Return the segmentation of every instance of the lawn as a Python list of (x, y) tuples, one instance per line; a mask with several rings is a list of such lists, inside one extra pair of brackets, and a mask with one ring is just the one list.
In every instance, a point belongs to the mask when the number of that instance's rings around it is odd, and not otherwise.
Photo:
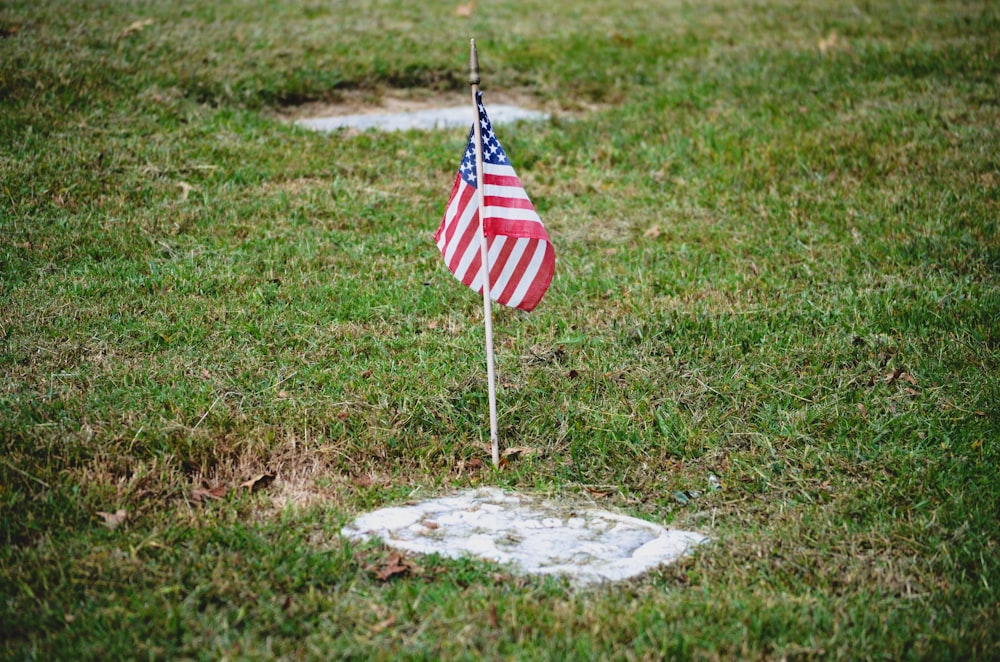
[[(458, 2), (339, 2), (9, 0), (0, 7), (0, 652), (4, 659), (510, 658), (515, 659), (992, 659), (1000, 656), (1000, 8), (987, 0), (884, 1), (734, 0), (582, 3), (484, 0), (462, 12)], [(501, 446), (531, 449), (495, 470), (490, 467), (481, 299), (449, 275), (432, 241), (466, 140), (466, 131), (316, 134), (284, 121), (308, 106), (467, 96), (468, 37), (477, 38), (486, 103), (509, 94), (554, 114), (550, 121), (497, 130), (557, 249), (556, 279), (535, 312), (494, 309)], [(383, 580), (388, 549), (342, 541), (339, 528), (366, 509), (483, 485), (575, 499), (711, 537), (692, 557), (624, 585), (583, 589), (480, 562), (413, 557), (411, 571)]]

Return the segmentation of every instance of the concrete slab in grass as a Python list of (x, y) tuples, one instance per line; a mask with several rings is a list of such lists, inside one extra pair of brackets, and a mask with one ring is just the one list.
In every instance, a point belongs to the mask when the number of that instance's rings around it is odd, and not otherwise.
[[(470, 106), (424, 109), (405, 112), (368, 113), (297, 119), (296, 124), (312, 130), (330, 132), (346, 129), (362, 131), (374, 130), (379, 131), (424, 130), (463, 128), (471, 127), (473, 111)], [(547, 113), (522, 108), (517, 106), (500, 104), (488, 106), (489, 115), (493, 124), (501, 124), (524, 120), (531, 121), (542, 121), (550, 118)]]
[(482, 488), (411, 505), (384, 508), (361, 516), (342, 530), (342, 534), (353, 540), (364, 541), (375, 538), (396, 549), (423, 554), (436, 553), (449, 558), (473, 557), (504, 564), (527, 574), (560, 575), (579, 585), (619, 581), (638, 576), (658, 566), (674, 562), (709, 539), (700, 533), (668, 529), (654, 523), (577, 503), (541, 499), (490, 488)]

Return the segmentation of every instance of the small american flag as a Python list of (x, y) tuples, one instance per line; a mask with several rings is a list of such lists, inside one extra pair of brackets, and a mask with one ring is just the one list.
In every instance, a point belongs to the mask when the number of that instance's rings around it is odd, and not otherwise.
[[(546, 231), (497, 138), (489, 120), (480, 93), (477, 99), (483, 147), (485, 214), (484, 232), (487, 237), (491, 298), (499, 303), (526, 311), (532, 310), (541, 300), (553, 277), (555, 261), (555, 253)], [(470, 135), (442, 222), (434, 238), (449, 270), (463, 283), (482, 294), (483, 278), (480, 243), (476, 164), (475, 134), (473, 129)]]

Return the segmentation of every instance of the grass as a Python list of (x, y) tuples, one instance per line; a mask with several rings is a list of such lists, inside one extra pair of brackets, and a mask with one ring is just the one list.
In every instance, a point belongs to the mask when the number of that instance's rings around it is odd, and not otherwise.
[[(374, 2), (363, 12), (343, 3), (117, 3), (5, 2), (0, 17), (0, 652), (9, 659), (361, 657), (382, 658), (996, 658), (999, 654), (1000, 523), (1000, 141), (1000, 11), (989, 2), (820, 2), (480, 3), (470, 18), (455, 15), (455, 3)], [(551, 122), (502, 130), (502, 140), (557, 245), (557, 276), (544, 302), (529, 316), (495, 310), (502, 443), (541, 451), (493, 473), (487, 467), (480, 302), (447, 274), (431, 243), (465, 138), (463, 132), (344, 136), (315, 135), (274, 119), (288, 105), (366, 95), (462, 92), (468, 36), (478, 37), (486, 92), (516, 90), (565, 113)], [(621, 588), (578, 592), (557, 581), (519, 578), (489, 564), (421, 557), (413, 574), (382, 583), (373, 572), (389, 553), (340, 541), (338, 528), (365, 509), (480, 483), (566, 496), (606, 491), (602, 505), (713, 537), (695, 556)], [(271, 488), (250, 492), (240, 483), (264, 473), (277, 476)], [(98, 513), (120, 510), (128, 519), (111, 531)], [(720, 492), (704, 491), (709, 473), (723, 481)]]

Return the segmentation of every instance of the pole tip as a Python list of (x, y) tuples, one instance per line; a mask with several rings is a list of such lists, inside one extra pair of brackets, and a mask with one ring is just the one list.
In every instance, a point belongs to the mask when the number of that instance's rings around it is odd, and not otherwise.
[(470, 39), (470, 54), (469, 77), (469, 85), (479, 85), (481, 79), (480, 79), (478, 55), (474, 37), (473, 39)]

